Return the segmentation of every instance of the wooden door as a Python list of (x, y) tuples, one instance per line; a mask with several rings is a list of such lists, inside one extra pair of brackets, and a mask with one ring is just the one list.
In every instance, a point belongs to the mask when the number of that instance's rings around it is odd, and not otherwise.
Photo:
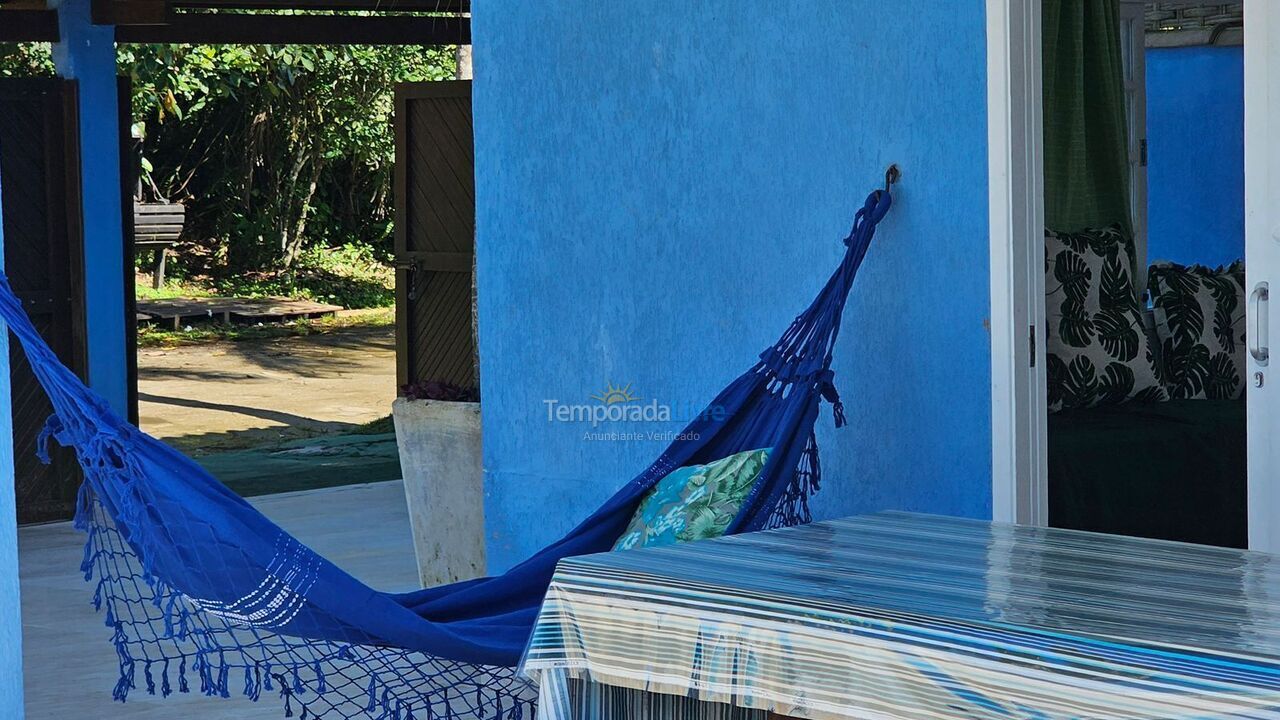
[[(0, 80), (0, 173), (3, 177), (4, 266), (12, 286), (39, 331), (64, 363), (83, 377), (87, 366), (84, 324), (80, 185), (75, 82), (52, 78), (4, 78)], [(19, 521), (25, 523), (68, 518), (73, 512), (81, 475), (72, 451), (51, 447), (52, 464), (42, 465), (36, 455), (36, 439), (52, 409), (16, 342), (10, 345), (16, 496)]]
[(475, 214), (471, 81), (405, 83), (396, 88), (396, 222), (395, 245), (397, 265), (397, 375), (399, 384), (438, 381), (473, 389), (479, 383), (473, 325), (473, 280)]
[(138, 321), (135, 266), (136, 256), (134, 204), (142, 157), (132, 133), (132, 84), (129, 76), (118, 77), (118, 119), (121, 137), (120, 150), (123, 254), (124, 258), (124, 277), (127, 391), (128, 420), (136, 426), (139, 422), (139, 410), (137, 356), (137, 341)]

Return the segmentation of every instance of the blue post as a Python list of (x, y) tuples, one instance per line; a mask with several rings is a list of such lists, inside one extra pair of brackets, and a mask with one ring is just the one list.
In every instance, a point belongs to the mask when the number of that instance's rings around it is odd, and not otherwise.
[[(14, 483), (12, 415), (10, 411), (9, 336), (4, 323), (0, 320), (0, 720), (19, 720), (23, 717), (22, 644)], [(3, 266), (3, 208), (0, 206), (0, 266)]]
[(58, 7), (62, 41), (54, 46), (54, 59), (60, 76), (78, 81), (84, 248), (86, 325), (89, 385), (108, 400), (116, 412), (127, 417), (128, 375), (125, 317), (125, 274), (121, 209), (119, 109), (114, 34), (112, 26), (96, 26), (91, 23), (89, 0), (62, 0)]

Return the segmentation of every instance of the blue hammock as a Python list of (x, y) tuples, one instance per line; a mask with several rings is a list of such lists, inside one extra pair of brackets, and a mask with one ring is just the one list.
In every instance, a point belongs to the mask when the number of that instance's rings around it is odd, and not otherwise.
[(711, 401), (721, 412), (701, 414), (653, 464), (566, 536), (504, 574), (401, 595), (372, 590), (296, 540), (190, 460), (121, 419), (58, 360), (28, 319), (6, 281), (0, 276), (0, 314), (17, 337), (54, 408), (40, 446), (50, 437), (75, 450), (85, 475), (74, 522), (88, 534), (82, 567), (86, 580), (96, 580), (92, 604), (104, 613), (120, 663), (114, 697), (120, 701), (141, 684), (149, 694), (198, 691), (226, 698), (236, 691), (256, 700), (264, 693), (280, 693), (287, 716), (429, 720), (533, 718), (537, 692), (514, 672), (558, 559), (609, 550), (650, 488), (673, 469), (763, 447), (772, 448), (765, 468), (728, 532), (737, 533), (809, 521), (808, 496), (818, 488), (819, 468), (813, 431), (821, 398), (832, 403), (837, 428), (845, 421), (829, 368), (844, 304), (877, 225), (892, 204), (887, 187), (872, 193), (857, 213), (842, 262), (817, 297), (758, 362)]

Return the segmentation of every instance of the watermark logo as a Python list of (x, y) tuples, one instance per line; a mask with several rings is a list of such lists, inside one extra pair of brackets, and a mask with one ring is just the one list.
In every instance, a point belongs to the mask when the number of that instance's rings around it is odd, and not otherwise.
[(642, 400), (631, 392), (631, 384), (628, 384), (624, 387), (616, 387), (611, 381), (606, 384), (605, 390), (600, 393), (591, 395), (591, 399), (597, 400), (606, 405), (611, 405), (619, 403), (630, 403)]
[(592, 394), (588, 397), (596, 402), (573, 404), (563, 403), (556, 399), (544, 399), (548, 422), (573, 423), (589, 423), (594, 429), (607, 422), (669, 422), (671, 418), (671, 407), (654, 399), (646, 402), (632, 392), (630, 383), (624, 386), (615, 385), (610, 380), (603, 391)]
[(556, 399), (543, 400), (548, 423), (580, 424), (589, 426), (583, 436), (583, 440), (600, 441), (672, 441), (678, 439), (696, 439), (696, 433), (676, 432), (670, 429), (627, 430), (614, 427), (602, 429), (605, 425), (614, 426), (629, 423), (644, 423), (653, 424), (686, 423), (696, 418), (723, 419), (724, 411), (719, 406), (698, 407), (643, 398), (633, 390), (632, 384), (619, 384), (609, 381), (602, 390), (588, 394), (588, 403), (566, 403)]

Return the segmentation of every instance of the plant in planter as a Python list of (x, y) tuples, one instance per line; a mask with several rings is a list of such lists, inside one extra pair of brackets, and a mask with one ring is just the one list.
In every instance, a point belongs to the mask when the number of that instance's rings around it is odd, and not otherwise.
[(420, 578), (424, 587), (478, 577), (486, 572), (484, 537), (483, 482), (479, 391), (444, 382), (432, 381), (403, 386), (393, 405), (393, 416)]

